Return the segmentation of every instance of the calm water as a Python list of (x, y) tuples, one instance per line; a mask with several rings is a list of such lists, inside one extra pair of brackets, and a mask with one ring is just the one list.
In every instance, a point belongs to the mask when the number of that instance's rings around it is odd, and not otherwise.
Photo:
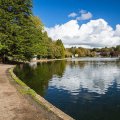
[(22, 80), (39, 94), (41, 95), (50, 102), (57, 107), (77, 120), (120, 120), (120, 62), (115, 59), (107, 59), (87, 58), (85, 59), (76, 59), (65, 61), (60, 61), (44, 63), (34, 63), (21, 65), (16, 67), (15, 72)]

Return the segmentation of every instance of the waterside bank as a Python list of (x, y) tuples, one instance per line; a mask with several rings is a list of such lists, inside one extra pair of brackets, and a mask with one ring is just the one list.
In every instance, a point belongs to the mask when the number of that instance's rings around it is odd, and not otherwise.
[[(73, 120), (73, 119), (55, 107), (46, 101), (45, 99), (38, 95), (23, 83), (15, 76), (11, 69), (10, 72), (12, 75), (12, 79), (9, 73), (8, 69), (12, 68), (15, 66), (10, 65), (6, 65), (0, 64), (0, 102), (0, 119), (3, 120), (24, 120)], [(19, 82), (18, 83), (15, 79), (19, 80)], [(14, 77), (14, 81), (13, 79)], [(20, 81), (20, 85), (19, 83)]]

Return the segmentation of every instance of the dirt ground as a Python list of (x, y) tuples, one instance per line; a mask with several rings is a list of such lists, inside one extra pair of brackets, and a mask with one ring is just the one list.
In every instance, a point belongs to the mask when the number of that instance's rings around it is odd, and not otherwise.
[(38, 106), (33, 103), (28, 99), (19, 93), (16, 88), (9, 80), (8, 71), (7, 73), (8, 68), (13, 67), (10, 65), (6, 65), (0, 64), (0, 120), (59, 120), (61, 119), (41, 106), (38, 107)]

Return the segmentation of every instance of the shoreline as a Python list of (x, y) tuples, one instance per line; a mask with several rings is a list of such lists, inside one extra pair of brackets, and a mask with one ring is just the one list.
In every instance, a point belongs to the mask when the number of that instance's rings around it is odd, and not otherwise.
[(71, 58), (64, 58), (60, 59), (44, 59), (34, 60), (29, 61), (31, 62), (47, 62), (54, 61), (58, 61), (70, 59)]
[(44, 62), (48, 63), (46, 62), (59, 61), (64, 60), (68, 61), (73, 60), (73, 61), (75, 60), (79, 61), (78, 60), (83, 62), (90, 61), (99, 61), (97, 60), (102, 61), (109, 59), (112, 59), (109, 61), (114, 60), (120, 60), (120, 58), (118, 57), (111, 57), (113, 58), (109, 57), (79, 57), (77, 58), (70, 58), (56, 59), (42, 59), (36, 60), (32, 60), (29, 62), (27, 63), (34, 62)]
[[(22, 89), (22, 94), (24, 94), (24, 93), (30, 96), (30, 98), (31, 96), (33, 100), (44, 107), (47, 111), (51, 112), (62, 120), (74, 120), (74, 119), (62, 111), (56, 107), (54, 106), (42, 97), (39, 95), (33, 90), (23, 82), (15, 75), (13, 71), (15, 66), (11, 68), (10, 67), (9, 73), (13, 80), (19, 85), (20, 89)], [(48, 60), (46, 61), (50, 61), (52, 60)], [(54, 61), (53, 58), (52, 61)], [(60, 58), (59, 60), (61, 60)], [(43, 61), (44, 63), (44, 60)]]

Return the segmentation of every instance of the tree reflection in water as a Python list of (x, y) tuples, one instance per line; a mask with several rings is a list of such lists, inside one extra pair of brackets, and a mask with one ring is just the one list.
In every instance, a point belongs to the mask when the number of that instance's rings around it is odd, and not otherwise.
[(19, 76), (19, 78), (25, 82), (29, 87), (30, 85), (30, 88), (34, 89), (37, 93), (43, 96), (45, 95), (45, 92), (48, 87), (48, 83), (50, 79), (51, 80), (54, 74), (55, 75), (59, 77), (62, 77), (63, 74), (65, 69), (66, 63), (66, 61), (57, 61), (55, 62), (40, 63), (36, 63), (24, 64), (24, 65), (22, 64), (17, 66), (14, 71), (17, 76)]

